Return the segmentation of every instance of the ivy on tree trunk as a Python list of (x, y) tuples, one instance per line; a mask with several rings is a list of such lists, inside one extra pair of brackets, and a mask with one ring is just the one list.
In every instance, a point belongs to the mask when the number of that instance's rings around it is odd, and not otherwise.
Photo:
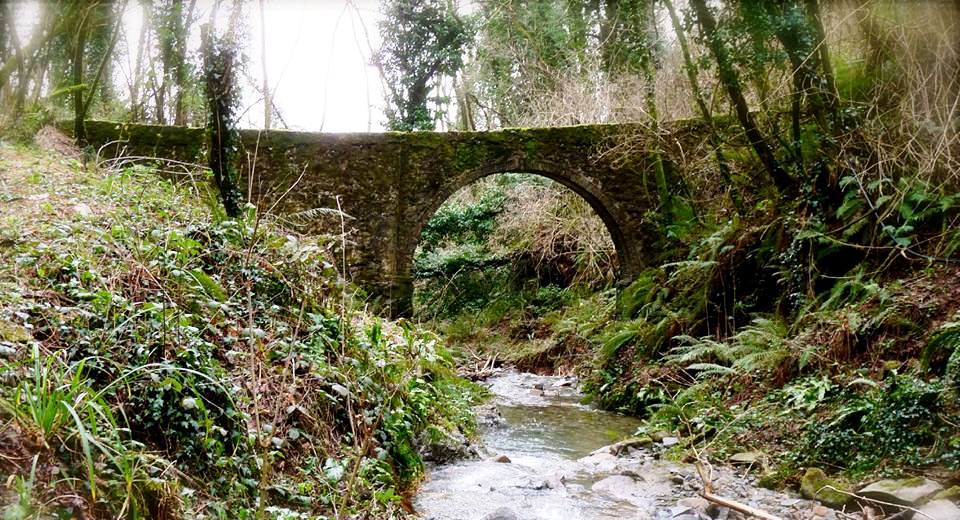
[(205, 25), (201, 28), (203, 52), (206, 102), (208, 106), (209, 166), (213, 173), (215, 182), (227, 215), (234, 218), (240, 215), (239, 193), (235, 181), (236, 177), (232, 162), (238, 143), (237, 131), (234, 127), (233, 114), (237, 98), (235, 80), (235, 47), (231, 40), (219, 41), (213, 33), (212, 27)]

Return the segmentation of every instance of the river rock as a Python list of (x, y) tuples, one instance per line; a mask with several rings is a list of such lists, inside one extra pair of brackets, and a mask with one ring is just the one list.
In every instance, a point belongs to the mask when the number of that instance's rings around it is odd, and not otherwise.
[(661, 442), (664, 447), (671, 447), (679, 443), (679, 439), (678, 437), (668, 436), (669, 437), (664, 437)]
[(93, 211), (89, 205), (85, 203), (78, 203), (72, 207), (73, 213), (84, 219), (91, 217), (93, 215)]
[(689, 497), (678, 500), (677, 504), (678, 506), (687, 508), (696, 512), (710, 515), (711, 509), (716, 509), (712, 503), (701, 497)]
[(15, 344), (8, 342), (0, 341), (0, 357), (13, 358), (16, 354), (18, 349), (16, 348)]
[(633, 437), (598, 449), (593, 452), (593, 454), (602, 453), (608, 453), (615, 456), (621, 456), (628, 453), (632, 450), (641, 448), (652, 444), (654, 442), (648, 437)]
[(826, 505), (835, 508), (841, 508), (850, 500), (850, 496), (839, 491), (844, 489), (840, 484), (833, 480), (828, 478), (823, 471), (818, 468), (808, 468), (802, 478), (800, 487), (801, 493), (805, 498), (817, 500)]
[(0, 320), (0, 340), (12, 343), (26, 343), (33, 339), (32, 335), (25, 327), (11, 322)]
[(665, 437), (671, 436), (671, 433), (663, 430), (659, 430), (649, 434), (653, 441), (660, 443)]
[(960, 519), (960, 508), (950, 500), (942, 499), (938, 500), (933, 500), (923, 505), (919, 509), (920, 513), (914, 517), (926, 520), (955, 520)]
[(933, 498), (934, 500), (945, 499), (960, 500), (960, 485), (954, 485), (935, 494)]
[(903, 479), (890, 479), (877, 481), (861, 489), (859, 494), (876, 500), (910, 506), (917, 506), (944, 489), (939, 483), (922, 477)]
[(631, 477), (624, 475), (612, 475), (601, 480), (593, 484), (591, 490), (606, 493), (614, 497), (628, 501), (642, 495), (639, 484)]
[(757, 451), (751, 451), (747, 452), (743, 452), (735, 454), (728, 459), (733, 464), (743, 464), (747, 465), (754, 464), (760, 461), (764, 456), (763, 452)]
[(448, 432), (437, 429), (432, 429), (421, 433), (417, 440), (417, 446), (423, 460), (437, 464), (447, 464), (458, 460), (475, 459), (479, 457), (478, 449), (459, 431)]
[(518, 518), (517, 514), (511, 509), (507, 507), (501, 507), (495, 511), (483, 517), (483, 520), (517, 520)]
[(493, 462), (498, 463), (512, 463), (511, 459), (508, 456), (501, 454), (489, 459)]
[(478, 425), (488, 427), (503, 427), (506, 423), (497, 406), (488, 404), (473, 407), (475, 419)]
[(602, 452), (598, 453), (594, 453), (586, 457), (579, 459), (580, 463), (596, 473), (611, 473), (617, 470), (618, 466), (619, 466), (617, 457), (607, 452)]

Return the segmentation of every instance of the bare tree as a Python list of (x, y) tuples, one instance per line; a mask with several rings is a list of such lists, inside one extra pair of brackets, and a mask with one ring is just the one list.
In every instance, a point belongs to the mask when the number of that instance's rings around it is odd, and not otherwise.
[(259, 0), (261, 39), (261, 59), (263, 79), (264, 118), (264, 129), (268, 130), (271, 128), (272, 112), (272, 99), (268, 77), (266, 46), (266, 29), (265, 18), (266, 14), (265, 5), (265, 0)]
[(733, 64), (723, 41), (718, 33), (716, 21), (705, 0), (690, 0), (690, 4), (700, 25), (702, 33), (717, 65), (719, 79), (726, 89), (739, 121), (752, 147), (777, 188), (782, 192), (788, 192), (793, 188), (793, 181), (780, 164), (759, 128), (753, 115), (750, 111), (741, 87), (739, 76)]

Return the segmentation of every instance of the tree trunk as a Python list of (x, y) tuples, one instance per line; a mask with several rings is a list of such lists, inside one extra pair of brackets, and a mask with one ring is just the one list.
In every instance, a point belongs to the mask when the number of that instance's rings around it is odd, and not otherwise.
[(186, 126), (186, 112), (184, 104), (184, 92), (186, 88), (187, 79), (186, 74), (186, 46), (193, 14), (196, 4), (196, 0), (191, 0), (179, 30), (180, 32), (177, 43), (177, 54), (175, 68), (176, 83), (177, 91), (175, 103), (175, 125)]
[[(3, 4), (0, 8), (0, 63), (5, 63), (11, 53), (15, 52), (19, 48), (19, 44), (15, 43), (16, 35), (12, 22), (14, 18), (12, 13), (10, 4)], [(0, 88), (0, 106), (3, 105), (7, 97), (7, 88)]]
[(17, 67), (17, 85), (15, 89), (8, 85), (4, 92), (0, 93), (0, 101), (6, 102), (8, 96), (12, 90), (14, 102), (11, 113), (13, 120), (17, 117), (21, 111), (28, 81), (25, 66), (26, 58), (21, 55), (21, 44), (11, 21), (15, 19), (10, 4), (4, 4), (0, 10), (4, 19), (0, 29), (7, 33), (0, 40), (0, 44), (4, 49), (4, 53), (6, 56), (7, 40), (9, 40), (10, 52), (16, 59)]
[(72, 66), (74, 115), (74, 136), (78, 145), (82, 147), (86, 145), (86, 137), (84, 120), (83, 71), (84, 71), (83, 62), (86, 41), (87, 29), (87, 16), (90, 10), (86, 10), (79, 21), (75, 37), (74, 44)]
[(265, 0), (259, 0), (261, 39), (261, 59), (263, 78), (264, 119), (264, 129), (270, 130), (271, 124), (272, 107), (270, 85), (269, 86), (267, 64), (265, 18), (266, 14), (265, 9)]
[(839, 115), (838, 111), (839, 101), (839, 94), (836, 87), (835, 78), (830, 58), (826, 36), (818, 0), (805, 0), (807, 15), (811, 18), (816, 37), (817, 53), (817, 61), (820, 69), (824, 75), (826, 91), (826, 102), (829, 113), (834, 125), (834, 131), (839, 127)]
[(203, 25), (201, 29), (202, 50), (204, 63), (205, 90), (209, 113), (209, 118), (207, 126), (209, 137), (209, 165), (214, 175), (214, 180), (227, 215), (233, 218), (240, 216), (240, 209), (238, 193), (234, 179), (231, 154), (237, 137), (233, 129), (232, 113), (234, 92), (234, 75), (233, 50), (229, 46), (235, 45), (231, 38), (218, 44), (214, 41), (213, 28), (209, 25)]
[(717, 33), (716, 22), (711, 12), (706, 4), (706, 0), (690, 0), (690, 4), (693, 9), (705, 38), (717, 64), (720, 79), (726, 90), (734, 107), (738, 120), (743, 128), (750, 143), (773, 182), (780, 192), (784, 193), (792, 191), (793, 181), (779, 163), (769, 145), (758, 127), (754, 118), (750, 111), (740, 85), (740, 81), (737, 73), (733, 66), (723, 42)]
[(115, 18), (108, 46), (102, 58), (89, 89), (90, 93), (84, 103), (80, 117), (85, 118), (91, 105), (105, 70), (107, 70), (110, 62), (113, 57), (112, 55), (121, 32), (122, 13), (126, 6), (126, 0), (121, 6), (119, 13)]
[[(807, 27), (800, 26), (794, 22), (777, 24), (776, 36), (786, 53), (790, 62), (793, 87), (792, 100), (794, 144), (798, 160), (802, 161), (799, 121), (803, 99), (806, 99), (809, 112), (818, 122), (823, 129), (828, 130), (817, 65), (819, 61), (817, 48), (810, 44), (813, 34), (807, 34)], [(794, 19), (789, 10), (800, 8), (796, 4), (788, 2), (779, 10), (771, 3), (764, 4), (768, 15), (773, 18)]]
[(37, 67), (35, 67), (36, 76), (34, 79), (33, 90), (30, 95), (33, 105), (37, 104), (43, 91), (44, 82), (48, 72), (50, 60), (50, 52), (49, 48), (38, 50), (38, 55), (36, 59), (37, 63)]
[(136, 122), (140, 120), (141, 114), (141, 91), (143, 83), (143, 63), (145, 48), (149, 45), (148, 36), (150, 31), (152, 7), (149, 0), (141, 0), (142, 18), (142, 22), (138, 42), (137, 54), (133, 74), (133, 78), (130, 88), (130, 96), (131, 100), (130, 117), (131, 121)]
[(21, 66), (20, 60), (25, 56), (31, 56), (39, 49), (62, 31), (66, 21), (76, 15), (73, 13), (67, 12), (58, 16), (57, 22), (53, 28), (45, 27), (43, 23), (39, 24), (31, 38), (29, 43), (17, 53), (12, 56), (7, 58), (0, 69), (0, 89), (4, 88), (14, 70)]
[(697, 67), (692, 58), (685, 32), (675, 8), (671, 0), (662, 0), (667, 10), (680, 47), (685, 67), (686, 74), (696, 103), (702, 117), (707, 126), (710, 143), (714, 150), (714, 155), (721, 178), (728, 188), (735, 208), (739, 213), (743, 213), (745, 209), (741, 196), (731, 177), (729, 168), (722, 149), (723, 143), (719, 135), (712, 117), (712, 113), (705, 99), (699, 84)]

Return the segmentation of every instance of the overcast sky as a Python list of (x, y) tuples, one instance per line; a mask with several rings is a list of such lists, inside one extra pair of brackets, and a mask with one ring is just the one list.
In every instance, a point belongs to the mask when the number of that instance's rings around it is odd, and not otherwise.
[[(371, 66), (371, 49), (379, 48), (379, 0), (266, 0), (266, 17), (265, 32), (261, 32), (259, 0), (247, 0), (245, 52), (248, 58), (243, 88), (241, 127), (261, 127), (263, 123), (263, 105), (256, 90), (250, 84), (262, 85), (261, 41), (265, 33), (267, 46), (267, 68), (275, 103), (287, 124), (294, 129), (334, 131), (377, 131), (383, 128), (383, 89), (376, 68)], [(114, 79), (120, 85), (125, 85), (135, 62), (137, 42), (142, 20), (140, 2), (128, 0), (124, 18), (124, 44), (118, 45), (118, 62)], [(36, 0), (17, 3), (18, 33), (25, 42), (35, 25), (38, 11)], [(189, 46), (194, 54), (199, 46), (199, 24), (207, 19), (213, 0), (198, 0), (196, 10), (199, 21), (192, 25)], [(223, 17), (229, 10), (230, 2), (224, 2), (219, 13)]]
[[(277, 106), (286, 121), (292, 128), (343, 132), (377, 130), (383, 127), (383, 99), (381, 82), (376, 68), (371, 66), (371, 49), (379, 48), (379, 0), (266, 0), (266, 32), (268, 75)], [(258, 9), (250, 9), (247, 52), (249, 57), (247, 70), (258, 84), (262, 83), (260, 14)], [(248, 126), (262, 127), (263, 106), (251, 89), (245, 89), (244, 107), (253, 105), (246, 117)]]

